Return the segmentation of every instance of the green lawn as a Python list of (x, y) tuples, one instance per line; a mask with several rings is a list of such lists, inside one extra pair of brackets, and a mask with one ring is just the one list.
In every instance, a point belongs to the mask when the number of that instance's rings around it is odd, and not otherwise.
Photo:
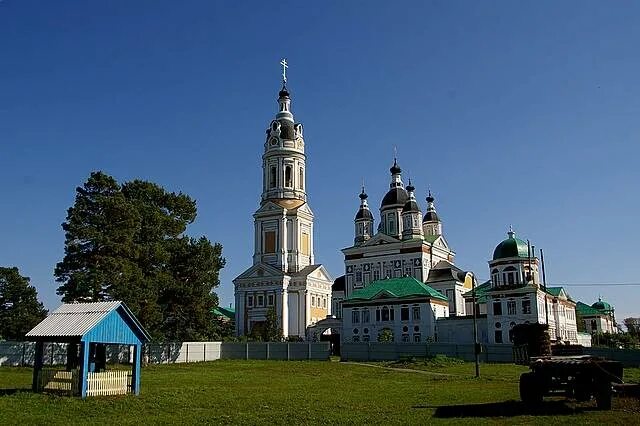
[[(512, 365), (481, 365), (481, 379), (473, 379), (473, 364), (418, 365), (423, 372), (389, 370), (382, 364), (367, 366), (336, 362), (236, 361), (217, 361), (208, 363), (147, 366), (142, 372), (142, 394), (138, 397), (98, 397), (85, 400), (29, 393), (31, 370), (20, 368), (0, 368), (0, 424), (156, 424), (223, 423), (253, 424), (260, 423), (290, 424), (363, 423), (425, 424), (430, 421), (469, 424), (504, 422), (519, 424), (565, 423), (570, 424), (636, 424), (640, 416), (640, 404), (635, 400), (615, 400), (613, 412), (595, 411), (593, 402), (579, 405), (558, 400), (545, 403), (536, 413), (528, 413), (518, 401), (517, 378), (524, 368)], [(640, 377), (638, 368), (624, 373), (636, 378)]]

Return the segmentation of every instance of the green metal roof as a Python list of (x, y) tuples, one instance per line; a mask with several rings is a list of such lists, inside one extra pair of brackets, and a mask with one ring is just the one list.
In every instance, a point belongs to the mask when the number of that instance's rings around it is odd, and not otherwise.
[(502, 241), (495, 249), (493, 255), (493, 260), (495, 260), (514, 257), (527, 258), (529, 254), (528, 244), (524, 241), (515, 237), (515, 233), (512, 231), (508, 231), (508, 238)]
[(599, 311), (608, 313), (612, 311), (614, 311), (613, 310), (612, 306), (608, 303), (599, 299), (597, 303), (596, 301), (591, 307)]
[(235, 319), (235, 309), (231, 307), (227, 308), (221, 307), (216, 307), (212, 309), (212, 311), (216, 316), (220, 316), (225, 317), (229, 319)]
[(565, 295), (569, 301), (573, 301), (573, 300), (567, 291), (562, 287), (547, 287), (546, 290), (547, 293), (555, 297), (559, 297), (562, 291), (563, 292), (564, 290)]
[(400, 278), (393, 278), (374, 281), (362, 289), (357, 290), (349, 297), (345, 301), (349, 301), (372, 300), (377, 298), (382, 295), (394, 298), (416, 297), (420, 296), (447, 301), (448, 299), (440, 292), (412, 277), (404, 277)]
[(586, 304), (581, 302), (577, 302), (576, 307), (576, 312), (582, 316), (584, 317), (591, 316), (602, 315), (603, 313)]
[[(486, 303), (487, 299), (487, 293), (491, 288), (491, 280), (488, 280), (483, 283), (475, 287), (476, 299), (477, 303)], [(462, 296), (471, 298), (473, 293), (473, 289), (469, 291)]]

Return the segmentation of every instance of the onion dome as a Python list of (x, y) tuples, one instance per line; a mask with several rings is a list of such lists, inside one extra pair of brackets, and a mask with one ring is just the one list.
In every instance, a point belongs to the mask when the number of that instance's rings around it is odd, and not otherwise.
[(364, 186), (359, 196), (361, 203), (360, 207), (356, 215), (355, 220), (364, 219), (373, 221), (373, 216), (368, 206), (367, 201), (368, 196), (365, 191)]
[(397, 161), (395, 157), (394, 159), (394, 163), (392, 167), (391, 166), (390, 171), (392, 175), (401, 173), (401, 169), (397, 163)]
[(290, 95), (285, 85), (283, 83), (283, 86), (279, 93), (279, 99), (286, 98), (290, 98)]
[(403, 207), (402, 213), (413, 212), (411, 213), (415, 212), (419, 213), (420, 211), (419, 207), (417, 203), (413, 194), (415, 187), (412, 185), (410, 180), (409, 179), (409, 183), (406, 189), (408, 192), (409, 198), (405, 203)]
[(390, 206), (404, 206), (408, 199), (408, 195), (405, 189), (401, 187), (393, 188), (388, 191), (385, 195), (382, 201), (381, 208), (383, 209)]
[(614, 310), (613, 309), (611, 305), (605, 301), (603, 301), (599, 298), (598, 302), (595, 302), (591, 307), (595, 309), (606, 313), (608, 313)]
[(428, 192), (428, 196), (426, 197), (427, 205), (427, 211), (424, 217), (423, 222), (423, 223), (428, 222), (436, 222), (440, 221), (435, 209), (434, 204), (435, 199), (432, 195), (430, 189)]
[(493, 254), (493, 260), (516, 257), (523, 258), (527, 258), (529, 255), (528, 243), (515, 237), (515, 233), (511, 228), (508, 234), (508, 238), (504, 240), (499, 244), (496, 247)]

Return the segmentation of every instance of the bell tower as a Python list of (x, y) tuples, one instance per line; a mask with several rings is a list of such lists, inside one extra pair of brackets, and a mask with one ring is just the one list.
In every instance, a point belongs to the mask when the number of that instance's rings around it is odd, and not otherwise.
[(306, 202), (306, 158), (302, 124), (295, 122), (291, 109), (291, 96), (287, 87), (286, 72), (287, 62), (283, 60), (283, 76), (282, 87), (278, 95), (278, 111), (266, 131), (266, 138), (262, 157), (263, 177), (263, 189), (261, 199), (261, 206), (255, 214), (255, 247), (253, 260), (254, 264), (265, 263), (276, 267), (287, 273), (294, 273), (305, 267), (314, 263), (313, 244), (313, 214)]

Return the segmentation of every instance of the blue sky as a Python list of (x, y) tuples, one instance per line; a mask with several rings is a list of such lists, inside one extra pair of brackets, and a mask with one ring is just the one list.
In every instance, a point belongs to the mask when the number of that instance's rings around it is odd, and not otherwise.
[(394, 145), (405, 176), (411, 176), (423, 207), (427, 186), (433, 190), (447, 240), (457, 253), (456, 264), (487, 278), (487, 261), (511, 223), (519, 236), (544, 249), (550, 285), (565, 285), (574, 298), (592, 304), (599, 295), (616, 306), (618, 319), (639, 314), (640, 285), (611, 285), (640, 283), (636, 271), (638, 242), (640, 101), (640, 2), (501, 1), (319, 2), (303, 6), (303, 2), (119, 1), (102, 2), (3, 0), (0, 9), (0, 266), (15, 266), (31, 278), (47, 308), (59, 304), (52, 269), (62, 259), (64, 235), (60, 226), (73, 202), (75, 187), (82, 184), (92, 170), (102, 170), (122, 181), (141, 177), (197, 199), (199, 216), (187, 233), (223, 243), (227, 263), (218, 292), (227, 306), (233, 299), (232, 279), (250, 265), (252, 252), (252, 214), (259, 205), (263, 132), (276, 112), (281, 58), (287, 57), (293, 113), (306, 127), (309, 202), (316, 215), (315, 256), (336, 277), (344, 271), (340, 249), (351, 244), (361, 182), (364, 178), (374, 212), (388, 186)]

